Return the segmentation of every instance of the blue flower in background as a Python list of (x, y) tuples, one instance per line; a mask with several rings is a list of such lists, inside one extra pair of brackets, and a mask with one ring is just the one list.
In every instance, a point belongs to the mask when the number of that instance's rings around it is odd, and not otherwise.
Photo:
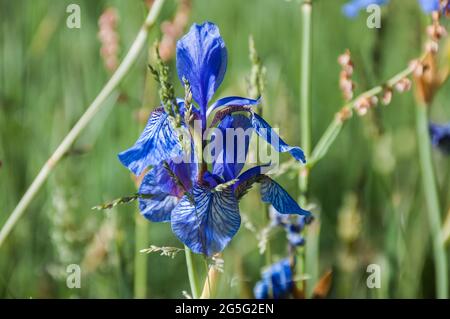
[(383, 5), (387, 4), (389, 0), (352, 0), (344, 5), (342, 10), (344, 14), (348, 17), (353, 18), (357, 16), (361, 10), (365, 10), (369, 5), (375, 4), (379, 5)]
[(306, 225), (309, 225), (312, 221), (313, 218), (312, 215), (307, 215), (297, 216), (297, 218), (292, 218), (288, 215), (281, 214), (277, 209), (272, 206), (270, 208), (270, 213), (271, 227), (283, 227), (286, 233), (286, 236), (290, 247), (294, 248), (305, 244), (305, 240), (302, 234), (301, 234)]
[[(368, 6), (372, 4), (380, 5), (385, 5), (389, 3), (389, 0), (352, 0), (344, 5), (342, 10), (345, 15), (350, 18), (354, 18), (358, 15), (361, 10), (365, 10)], [(419, 3), (422, 9), (425, 13), (430, 13), (434, 11), (438, 11), (440, 7), (439, 0), (418, 0)], [(449, 3), (446, 7), (450, 7)]]
[(273, 299), (287, 298), (291, 293), (294, 287), (294, 280), (291, 265), (289, 258), (285, 258), (274, 264), (264, 271), (261, 280), (257, 282), (254, 288), (254, 292), (255, 298), (260, 299), (264, 299), (275, 298)]
[(440, 0), (418, 0), (421, 7), (424, 12), (429, 13), (433, 12), (434, 11), (439, 11), (440, 5)]
[[(252, 106), (258, 104), (259, 100), (234, 96), (222, 98), (211, 104), (211, 99), (223, 80), (227, 64), (227, 51), (223, 40), (216, 25), (208, 22), (201, 25), (194, 24), (186, 35), (177, 42), (177, 69), (180, 80), (187, 79), (191, 87), (193, 100), (197, 103), (192, 110), (196, 119), (200, 119), (202, 137), (207, 129), (214, 129), (211, 139), (217, 146), (213, 155), (210, 168), (203, 166), (199, 169), (194, 150), (194, 139), (187, 132), (192, 148), (188, 155), (180, 143), (179, 129), (187, 129), (187, 124), (182, 121), (181, 128), (175, 129), (169, 116), (161, 107), (153, 111), (143, 132), (133, 147), (119, 154), (119, 160), (135, 174), (139, 175), (152, 165), (152, 169), (145, 175), (138, 193), (146, 196), (139, 199), (139, 206), (142, 213), (149, 221), (171, 223), (172, 229), (179, 239), (194, 252), (210, 256), (223, 250), (238, 230), (240, 226), (239, 200), (254, 183), (260, 183), (261, 200), (270, 203), (282, 214), (295, 214), (309, 216), (310, 212), (303, 210), (296, 202), (280, 185), (264, 174), (268, 170), (269, 164), (254, 167), (242, 172), (246, 159), (252, 131), (264, 139), (278, 152), (288, 152), (298, 161), (305, 163), (304, 152), (298, 147), (290, 146), (281, 139), (267, 122), (253, 111)], [(246, 135), (243, 145), (228, 142), (226, 135), (229, 129), (239, 130), (251, 133)], [(177, 102), (183, 119), (185, 110), (184, 101), (180, 99)], [(212, 121), (207, 120), (214, 111), (216, 115)]]
[(433, 146), (437, 147), (440, 150), (446, 155), (450, 155), (450, 123), (443, 125), (436, 124), (432, 123), (430, 123), (429, 128), (430, 135)]

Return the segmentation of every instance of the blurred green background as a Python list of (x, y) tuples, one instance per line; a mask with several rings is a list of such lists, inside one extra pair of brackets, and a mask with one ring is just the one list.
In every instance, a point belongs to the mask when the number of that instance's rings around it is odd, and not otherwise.
[[(182, 291), (190, 291), (183, 252), (172, 258), (138, 252), (150, 245), (183, 247), (170, 230), (170, 224), (149, 224), (138, 214), (136, 204), (120, 206), (108, 212), (90, 210), (93, 206), (136, 191), (129, 173), (117, 160), (116, 154), (132, 145), (143, 126), (136, 120), (144, 107), (147, 111), (155, 106), (158, 99), (154, 81), (146, 81), (147, 55), (143, 53), (130, 73), (53, 173), (0, 250), (0, 298), (105, 298), (160, 297), (183, 298)], [(434, 271), (428, 223), (421, 189), (414, 126), (414, 99), (411, 93), (395, 96), (390, 106), (379, 108), (364, 118), (354, 117), (346, 126), (326, 157), (315, 168), (311, 176), (310, 200), (315, 206), (316, 219), (313, 234), (320, 228), (318, 275), (333, 268), (333, 285), (329, 297), (360, 298), (417, 298), (434, 296)], [(99, 54), (98, 18), (106, 7), (115, 7), (119, 15), (120, 59), (126, 53), (146, 15), (146, 7), (143, 1), (35, 0), (0, 1), (0, 224), (3, 224), (43, 164), (110, 77)], [(228, 49), (228, 73), (216, 96), (247, 95), (247, 80), (251, 66), (248, 56), (248, 36), (252, 34), (267, 71), (266, 89), (264, 93), (264, 114), (269, 123), (279, 128), (283, 138), (291, 144), (299, 144), (300, 5), (298, 1), (270, 0), (194, 0), (188, 24), (208, 20), (218, 24)], [(313, 88), (313, 140), (317, 141), (343, 103), (338, 83), (340, 69), (336, 59), (347, 47), (352, 51), (358, 92), (374, 86), (401, 70), (421, 52), (426, 21), (414, 1), (394, 0), (383, 12), (382, 28), (378, 30), (366, 28), (364, 13), (357, 20), (348, 20), (341, 13), (342, 0), (316, 0), (314, 9)], [(217, 297), (252, 297), (252, 288), (266, 260), (258, 251), (255, 234), (242, 227), (224, 252), (225, 267)], [(435, 157), (444, 220), (450, 206), (450, 160), (436, 152)], [(241, 210), (259, 230), (264, 226), (264, 212), (256, 191), (252, 191), (241, 204)], [(430, 117), (437, 122), (450, 122), (449, 90), (447, 85), (436, 98)], [(80, 289), (68, 289), (66, 285), (66, 267), (70, 264), (81, 264), (83, 276)], [(381, 264), (383, 277), (381, 289), (368, 289), (366, 267), (372, 263)], [(66, 28), (66, 8), (71, 2), (81, 6), (82, 29)], [(284, 233), (280, 231), (271, 236), (271, 250), (275, 260), (286, 255)], [(298, 196), (296, 173), (288, 173), (278, 179), (293, 195)], [(177, 0), (167, 0), (158, 22), (171, 19), (177, 9)], [(144, 247), (136, 244), (135, 224), (141, 225), (148, 238)], [(162, 34), (158, 24), (151, 32), (149, 46)], [(174, 77), (177, 91), (182, 96), (182, 87)]]

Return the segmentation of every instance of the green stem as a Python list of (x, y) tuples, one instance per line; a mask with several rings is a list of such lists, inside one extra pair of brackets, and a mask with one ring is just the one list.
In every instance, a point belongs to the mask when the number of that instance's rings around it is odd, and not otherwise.
[(441, 233), (441, 224), (440, 207), (434, 171), (431, 153), (431, 144), (429, 139), (427, 105), (418, 103), (416, 110), (416, 125), (418, 142), (420, 166), (422, 177), (422, 184), (427, 206), (427, 210), (432, 239), (435, 266), (437, 297), (443, 299), (448, 299), (448, 275), (446, 251)]
[(194, 299), (198, 299), (200, 295), (200, 288), (198, 285), (198, 279), (193, 260), (192, 252), (191, 251), (187, 246), (185, 246), (185, 250), (186, 262), (189, 280), (191, 290), (192, 298)]
[[(301, 12), (302, 20), (301, 24), (302, 28), (301, 45), (300, 87), (300, 113), (301, 135), (301, 145), (307, 157), (309, 157), (311, 150), (311, 80), (312, 58), (312, 0), (304, 0), (301, 6)], [(306, 206), (307, 200), (309, 168), (305, 166), (300, 169), (299, 176), (299, 182), (300, 196), (299, 201), (302, 206)], [(306, 255), (304, 251), (300, 251), (299, 262), (300, 267), (299, 272), (300, 274), (305, 273), (305, 265), (307, 264), (305, 258)], [(303, 283), (303, 290), (305, 293), (305, 286)], [(316, 278), (312, 278), (313, 282)]]
[(148, 223), (140, 214), (136, 214), (135, 221), (135, 243), (134, 274), (134, 298), (138, 299), (142, 299), (146, 298), (147, 294), (147, 256), (139, 251), (147, 246), (147, 239)]
[[(312, 38), (312, 0), (306, 0), (301, 4), (302, 22), (302, 36), (300, 80), (300, 112), (301, 134), (301, 145), (307, 156), (310, 156), (311, 146), (311, 86)], [(308, 186), (308, 173), (305, 168), (303, 168), (299, 175), (299, 184), (301, 196), (301, 204), (306, 204), (306, 194)]]

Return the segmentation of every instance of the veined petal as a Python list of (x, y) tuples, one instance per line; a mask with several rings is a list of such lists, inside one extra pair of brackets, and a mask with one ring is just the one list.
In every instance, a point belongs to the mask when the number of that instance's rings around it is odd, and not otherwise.
[(220, 107), (233, 106), (249, 106), (256, 105), (260, 103), (261, 98), (255, 99), (246, 98), (235, 96), (231, 96), (229, 97), (221, 98), (214, 103), (208, 108), (207, 115), (208, 117), (211, 113), (211, 112)]
[(195, 186), (192, 191), (193, 199), (192, 203), (187, 196), (183, 197), (173, 211), (171, 218), (172, 230), (182, 242), (190, 248), (193, 252), (210, 256), (214, 254), (222, 251), (239, 229), (240, 223), (240, 216), (238, 207), (238, 203), (231, 189), (227, 189), (220, 192), (214, 192), (207, 188), (202, 186)]
[(171, 212), (174, 208), (179, 200), (175, 193), (179, 192), (175, 188), (173, 193), (169, 191), (173, 186), (173, 182), (167, 175), (166, 170), (162, 165), (154, 167), (150, 172), (146, 174), (139, 188), (139, 193), (147, 196), (139, 199), (139, 208), (143, 216), (153, 222), (165, 222), (170, 221)]
[(212, 165), (214, 174), (222, 176), (225, 181), (229, 181), (237, 177), (245, 164), (252, 132), (252, 126), (249, 118), (241, 114), (236, 114), (232, 115), (227, 115), (218, 126), (216, 131), (212, 134), (213, 142), (216, 147)]
[(161, 164), (154, 166), (145, 176), (140, 186), (139, 191), (140, 194), (147, 195), (139, 199), (139, 207), (143, 216), (154, 222), (161, 222), (170, 221), (171, 212), (186, 191), (190, 191), (197, 177), (197, 163), (190, 161), (189, 154), (183, 154), (186, 156), (168, 160)]
[(145, 168), (152, 165), (156, 165), (165, 160), (175, 157), (180, 156), (182, 152), (182, 147), (178, 139), (178, 134), (170, 122), (167, 114), (159, 108), (153, 111), (144, 130), (134, 146), (118, 155), (120, 161), (136, 175), (140, 175)]
[(263, 118), (256, 114), (252, 112), (252, 124), (257, 134), (266, 140), (270, 144), (271, 144), (273, 148), (279, 152), (288, 152), (297, 160), (306, 163), (305, 155), (303, 151), (300, 147), (294, 146), (290, 146), (284, 142), (272, 128)]
[(311, 215), (311, 213), (301, 208), (293, 198), (276, 182), (270, 178), (266, 176), (259, 181), (261, 184), (261, 197), (264, 202), (272, 204), (277, 211), (282, 214), (295, 214), (309, 216)]
[(206, 108), (208, 103), (223, 80), (227, 64), (227, 52), (224, 41), (220, 35), (218, 28), (214, 23), (206, 22), (200, 25), (195, 24), (191, 27), (189, 32), (177, 42), (177, 69), (179, 78), (182, 82), (183, 77), (187, 79), (191, 86), (193, 99), (198, 103), (203, 114), (206, 114)]

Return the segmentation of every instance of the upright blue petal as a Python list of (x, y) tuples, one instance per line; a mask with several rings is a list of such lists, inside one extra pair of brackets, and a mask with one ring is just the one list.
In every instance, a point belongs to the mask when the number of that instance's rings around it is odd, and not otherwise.
[(222, 98), (218, 100), (209, 107), (207, 111), (207, 115), (211, 114), (214, 110), (220, 107), (233, 106), (251, 106), (259, 104), (261, 100), (260, 98), (256, 99), (252, 99), (235, 96), (230, 96), (228, 97)]
[(172, 212), (171, 220), (172, 230), (182, 242), (190, 248), (193, 252), (209, 256), (222, 251), (239, 229), (241, 221), (237, 201), (232, 190), (228, 189), (220, 192), (215, 192), (210, 189), (203, 186), (194, 186), (191, 199), (185, 195)]
[(440, 1), (438, 0), (419, 0), (419, 3), (423, 11), (427, 13), (430, 13), (434, 11), (439, 11), (440, 7)]
[(134, 146), (118, 155), (119, 159), (123, 165), (130, 169), (135, 175), (139, 175), (149, 166), (158, 164), (165, 160), (175, 157), (180, 156), (182, 152), (182, 147), (178, 139), (178, 134), (174, 129), (168, 118), (168, 114), (161, 109), (153, 111), (144, 130)]
[(344, 14), (345, 15), (350, 18), (354, 18), (358, 15), (361, 10), (365, 10), (368, 6), (372, 4), (383, 5), (387, 4), (390, 0), (351, 0), (351, 1), (347, 3), (343, 6), (342, 10)]
[(432, 144), (442, 152), (447, 155), (450, 155), (450, 123), (442, 125), (438, 124), (430, 123), (429, 127), (429, 131)]
[(278, 183), (274, 181), (266, 176), (260, 181), (261, 185), (261, 195), (264, 202), (272, 204), (277, 211), (282, 214), (295, 214), (308, 216), (312, 213), (301, 208), (297, 203)]
[(182, 82), (183, 77), (189, 81), (192, 91), (193, 99), (199, 104), (202, 114), (206, 114), (206, 109), (208, 103), (223, 80), (227, 65), (227, 52), (224, 41), (220, 35), (218, 28), (214, 23), (206, 22), (200, 25), (195, 24), (191, 27), (189, 32), (177, 42), (177, 69), (179, 78)]
[(252, 124), (257, 134), (263, 138), (269, 143), (271, 144), (273, 148), (279, 152), (288, 152), (297, 160), (305, 163), (306, 161), (304, 153), (300, 147), (294, 146), (290, 146), (284, 142), (266, 121), (257, 114), (253, 113), (252, 116)]
[(222, 176), (225, 181), (229, 181), (237, 177), (245, 164), (252, 132), (252, 126), (249, 118), (241, 114), (226, 115), (217, 128), (218, 131), (213, 132), (212, 137), (212, 142), (216, 147), (212, 165), (214, 174)]

